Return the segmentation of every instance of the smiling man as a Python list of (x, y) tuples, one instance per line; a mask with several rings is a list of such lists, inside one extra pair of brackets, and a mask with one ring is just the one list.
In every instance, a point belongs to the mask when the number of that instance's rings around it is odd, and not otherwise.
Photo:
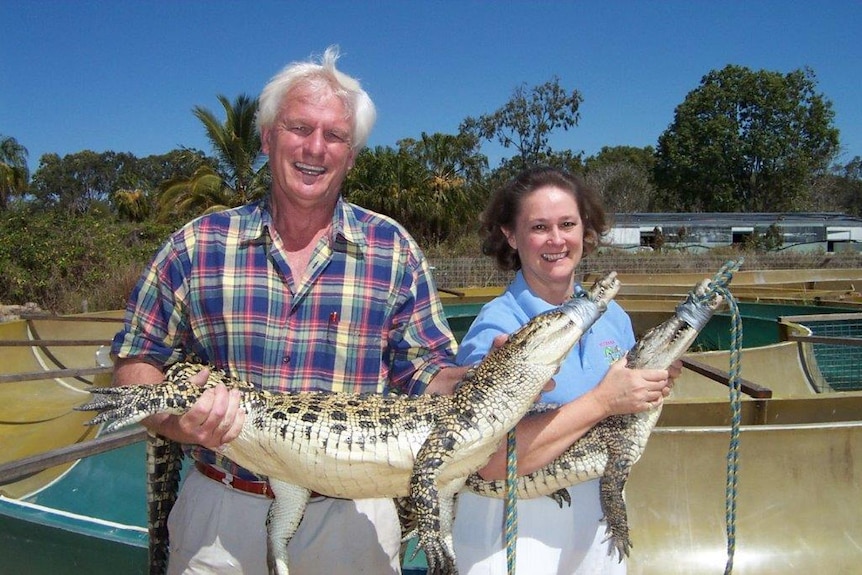
[[(271, 79), (260, 96), (257, 124), (272, 173), (271, 193), (260, 202), (197, 218), (174, 234), (155, 257), (130, 297), (124, 326), (114, 339), (115, 385), (162, 382), (164, 367), (192, 353), (235, 376), (269, 391), (316, 390), (355, 392), (449, 393), (466, 369), (454, 366), (455, 345), (423, 253), (402, 226), (388, 218), (348, 203), (341, 196), (341, 184), (366, 142), (376, 116), (373, 103), (357, 81), (335, 69), (338, 49), (328, 48), (320, 61), (293, 63)], [(265, 524), (271, 494), (266, 481), (220, 455), (217, 448), (236, 437), (245, 419), (236, 394), (221, 386), (209, 391), (183, 416), (153, 416), (144, 422), (150, 430), (182, 443), (195, 462), (168, 520), (171, 547), (169, 573), (267, 573)], [(302, 522), (289, 547), (291, 574), (400, 573), (399, 554), (401, 531), (392, 500), (343, 500), (317, 496), (311, 499)]]

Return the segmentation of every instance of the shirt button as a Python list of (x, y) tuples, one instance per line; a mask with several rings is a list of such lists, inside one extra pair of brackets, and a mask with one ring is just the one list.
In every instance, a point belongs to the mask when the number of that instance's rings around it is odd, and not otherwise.
[(284, 364), (288, 364), (290, 361), (290, 356), (288, 355), (284, 355), (282, 361)]

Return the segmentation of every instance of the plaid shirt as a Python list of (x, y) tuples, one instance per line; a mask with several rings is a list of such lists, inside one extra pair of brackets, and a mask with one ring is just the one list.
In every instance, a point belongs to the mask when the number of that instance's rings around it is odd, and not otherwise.
[[(175, 233), (155, 257), (130, 296), (123, 329), (114, 337), (112, 352), (121, 358), (139, 357), (163, 366), (182, 359), (190, 352), (244, 380), (271, 391), (326, 390), (341, 392), (398, 392), (419, 395), (441, 368), (454, 364), (456, 347), (424, 255), (407, 232), (394, 221), (339, 199), (334, 213), (330, 235), (321, 239), (310, 260), (304, 280), (290, 272), (280, 238), (274, 229), (267, 200), (199, 218)], [(249, 478), (249, 474), (209, 450), (198, 447), (192, 449), (194, 458), (209, 463), (215, 462), (236, 475)]]

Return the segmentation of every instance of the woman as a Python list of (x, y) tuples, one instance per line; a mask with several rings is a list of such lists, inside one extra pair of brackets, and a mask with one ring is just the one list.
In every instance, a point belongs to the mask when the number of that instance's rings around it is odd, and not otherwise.
[[(583, 289), (575, 280), (576, 265), (597, 247), (607, 227), (604, 211), (595, 193), (570, 174), (551, 168), (535, 168), (525, 171), (495, 193), (483, 215), (484, 253), (494, 256), (500, 268), (518, 272), (506, 291), (483, 307), (460, 346), (458, 363), (465, 366), (481, 361), (501, 334), (510, 334), (533, 317), (560, 304)], [(612, 301), (605, 313), (579, 341), (541, 397), (543, 403), (559, 404), (560, 408), (525, 417), (517, 426), (518, 473), (524, 475), (546, 465), (599, 421), (611, 415), (644, 411), (663, 402), (681, 368), (679, 361), (668, 370), (633, 370), (625, 367), (625, 353), (636, 343), (630, 319), (619, 305)], [(624, 574), (626, 565), (610, 554), (599, 502), (598, 479), (569, 488), (572, 504), (562, 509), (549, 497), (518, 501), (517, 573), (529, 574)], [(506, 574), (505, 547), (503, 529), (504, 501), (463, 492), (459, 497), (454, 530), (455, 549), (460, 572), (469, 575)], [(506, 454), (503, 446), (479, 473), (488, 480), (505, 478)]]

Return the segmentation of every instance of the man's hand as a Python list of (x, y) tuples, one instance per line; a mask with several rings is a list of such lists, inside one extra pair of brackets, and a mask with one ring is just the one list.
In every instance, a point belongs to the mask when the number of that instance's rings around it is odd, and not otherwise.
[[(206, 390), (190, 410), (184, 415), (175, 417), (175, 429), (178, 437), (182, 437), (182, 442), (198, 444), (210, 448), (215, 449), (235, 439), (239, 434), (245, 420), (245, 413), (240, 407), (241, 392), (236, 389), (229, 390), (221, 383), (213, 388)], [(191, 382), (199, 386), (205, 385), (210, 372), (206, 368), (192, 378)], [(170, 425), (170, 418), (164, 422), (163, 426)]]
[[(152, 415), (141, 422), (153, 432), (178, 442), (201, 445), (208, 448), (216, 449), (236, 438), (239, 434), (245, 419), (245, 413), (240, 407), (240, 391), (230, 390), (220, 384), (214, 388), (205, 391), (189, 412), (181, 416), (162, 414)], [(113, 385), (128, 385), (157, 384), (165, 379), (161, 369), (150, 363), (136, 358), (124, 358), (116, 361)], [(192, 383), (200, 386), (204, 385), (209, 375), (208, 370), (203, 370), (191, 379)]]

